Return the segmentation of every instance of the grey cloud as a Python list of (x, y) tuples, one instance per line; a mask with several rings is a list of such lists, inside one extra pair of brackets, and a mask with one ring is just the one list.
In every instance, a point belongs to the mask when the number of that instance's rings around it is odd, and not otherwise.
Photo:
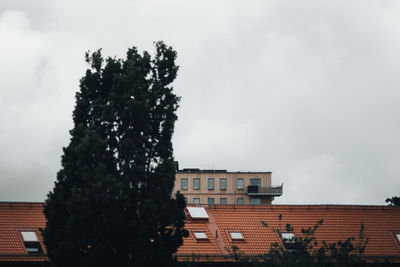
[(344, 203), (383, 204), (386, 197), (399, 194), (400, 132), (399, 92), (400, 32), (400, 7), (397, 1), (330, 1), (321, 3), (313, 1), (239, 2), (136, 1), (126, 2), (87, 1), (74, 6), (67, 1), (42, 1), (40, 5), (34, 6), (20, 2), (9, 1), (0, 4), (0, 37), (11, 51), (0, 50), (0, 123), (7, 126), (2, 129), (0, 144), (4, 152), (0, 158), (0, 199), (42, 200), (54, 181), (60, 160), (61, 148), (68, 143), (75, 92), (85, 67), (83, 55), (86, 50), (103, 47), (104, 54), (112, 56), (124, 56), (127, 47), (134, 45), (141, 49), (153, 51), (153, 41), (164, 40), (178, 51), (178, 62), (181, 67), (174, 87), (182, 99), (174, 138), (175, 156), (180, 162), (181, 167), (212, 167), (234, 170), (262, 170), (273, 171), (273, 183), (284, 183), (284, 195), (275, 203)]

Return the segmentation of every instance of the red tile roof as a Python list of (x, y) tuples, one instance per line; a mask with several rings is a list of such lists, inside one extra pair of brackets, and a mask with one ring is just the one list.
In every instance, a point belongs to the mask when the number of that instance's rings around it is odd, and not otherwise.
[(26, 251), (20, 231), (27, 230), (35, 231), (38, 237), (42, 247), (45, 253), (45, 247), (40, 233), (39, 228), (44, 228), (46, 221), (43, 212), (43, 203), (8, 202), (0, 202), (0, 262), (9, 261), (27, 262), (42, 261), (47, 261), (47, 255), (29, 255)]
[[(349, 237), (357, 237), (362, 222), (365, 227), (365, 236), (370, 239), (366, 247), (365, 256), (376, 258), (390, 257), (395, 260), (400, 262), (400, 245), (396, 238), (394, 233), (400, 233), (400, 207), (379, 206), (329, 205), (284, 205), (246, 206), (215, 205), (210, 207), (204, 206), (209, 216), (209, 220), (188, 218), (185, 227), (190, 233), (188, 237), (184, 239), (184, 244), (178, 249), (177, 256), (178, 260), (190, 260), (197, 259), (201, 260), (228, 261), (232, 260), (228, 251), (234, 246), (238, 247), (243, 253), (250, 255), (260, 255), (269, 251), (271, 243), (281, 242), (274, 229), (284, 229), (288, 222), (293, 226), (295, 234), (298, 235), (302, 228), (314, 226), (318, 220), (323, 219), (323, 225), (317, 230), (316, 235), (318, 240), (330, 243), (345, 239)], [(46, 261), (47, 257), (43, 255), (37, 256), (27, 254), (20, 234), (20, 230), (35, 230), (38, 235), (42, 246), (45, 251), (39, 228), (45, 228), (45, 218), (43, 212), (43, 203), (28, 203), (0, 202), (0, 262), (9, 261)], [(229, 231), (240, 231), (245, 238), (241, 241), (232, 241), (229, 236)], [(196, 240), (191, 231), (204, 231), (209, 240)], [(262, 225), (262, 221), (268, 224), (267, 228)], [(282, 215), (281, 221), (277, 218)]]
[[(300, 235), (301, 229), (314, 226), (322, 218), (323, 223), (316, 232), (315, 236), (317, 240), (332, 243), (341, 240), (345, 241), (348, 237), (358, 237), (361, 223), (365, 226), (364, 234), (369, 240), (364, 255), (368, 257), (378, 258), (389, 257), (400, 261), (400, 245), (394, 234), (400, 232), (400, 207), (379, 206), (331, 205), (284, 205), (250, 206), (244, 205), (238, 206), (214, 205), (207, 208), (208, 213), (212, 214), (216, 225), (225, 245), (228, 249), (234, 246), (247, 255), (260, 255), (269, 252), (271, 243), (280, 242), (280, 238), (274, 229), (284, 230), (287, 224), (291, 224), (294, 228), (295, 235)], [(210, 244), (198, 246), (199, 242), (190, 236), (184, 239), (184, 245), (178, 249), (178, 258), (186, 254), (218, 255), (223, 258), (224, 252), (216, 253), (215, 248), (210, 249), (211, 243), (215, 240), (210, 240)], [(233, 230), (240, 231), (244, 237), (244, 241), (232, 241), (229, 236), (229, 231)], [(210, 223), (204, 222), (204, 226), (210, 228)], [(191, 228), (193, 223), (189, 222), (186, 227)], [(268, 228), (262, 225), (262, 221), (268, 224)], [(281, 214), (283, 219), (278, 220)]]

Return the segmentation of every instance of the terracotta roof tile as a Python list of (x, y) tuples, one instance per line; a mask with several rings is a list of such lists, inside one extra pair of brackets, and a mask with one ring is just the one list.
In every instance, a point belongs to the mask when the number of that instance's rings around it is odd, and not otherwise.
[[(228, 261), (232, 260), (225, 250), (221, 248), (221, 244), (229, 250), (234, 245), (246, 254), (255, 255), (263, 254), (269, 251), (271, 243), (281, 241), (274, 229), (284, 229), (286, 224), (290, 223), (294, 228), (294, 232), (298, 234), (301, 229), (315, 225), (318, 220), (323, 219), (323, 224), (317, 231), (316, 236), (319, 241), (323, 240), (329, 243), (344, 240), (349, 237), (357, 237), (362, 222), (365, 227), (365, 236), (370, 239), (365, 252), (365, 256), (378, 257), (396, 257), (400, 262), (400, 246), (393, 233), (400, 233), (400, 207), (376, 206), (310, 205), (287, 205), (247, 206), (214, 205), (209, 207), (205, 206), (210, 216), (209, 220), (193, 220), (188, 217), (185, 228), (191, 232), (195, 230), (205, 232), (209, 240), (197, 240), (191, 233), (184, 241), (183, 245), (178, 249), (177, 254), (179, 260), (192, 260), (194, 255), (200, 260)], [(0, 202), (0, 261), (44, 261), (48, 259), (44, 256), (27, 255), (19, 230), (35, 230), (45, 251), (42, 239), (38, 230), (45, 227), (45, 218), (43, 212), (43, 203), (24, 203)], [(231, 230), (240, 231), (244, 237), (244, 241), (232, 241), (228, 235)], [(269, 227), (264, 227), (260, 221), (266, 222)], [(282, 220), (277, 219), (282, 214)]]
[[(227, 230), (233, 229), (241, 230), (246, 240), (231, 242), (225, 232), (224, 236), (224, 240), (228, 246), (236, 246), (243, 252), (247, 254), (262, 254), (268, 252), (272, 242), (281, 242), (278, 236), (274, 229), (279, 229), (284, 230), (287, 223), (294, 227), (294, 232), (299, 234), (302, 228), (306, 228), (314, 225), (318, 220), (323, 219), (323, 224), (317, 231), (315, 236), (321, 241), (324, 240), (329, 243), (336, 242), (340, 240), (344, 240), (349, 237), (357, 237), (358, 235), (361, 223), (364, 223), (365, 229), (365, 236), (369, 238), (369, 242), (366, 248), (365, 255), (378, 257), (385, 256), (395, 256), (400, 257), (400, 249), (394, 238), (394, 232), (400, 232), (400, 207), (374, 206), (352, 206), (330, 205), (282, 205), (260, 206), (215, 206), (209, 207), (219, 228)], [(266, 222), (269, 226), (265, 228), (260, 221)], [(280, 222), (278, 218), (280, 214), (283, 216)]]
[(44, 252), (45, 248), (39, 229), (40, 228), (44, 228), (46, 223), (43, 211), (43, 203), (6, 202), (0, 202), (0, 261), (20, 261), (18, 262), (27, 261), (46, 261), (47, 257), (44, 255), (28, 255), (26, 251), (20, 231), (23, 230), (32, 230), (36, 232)]

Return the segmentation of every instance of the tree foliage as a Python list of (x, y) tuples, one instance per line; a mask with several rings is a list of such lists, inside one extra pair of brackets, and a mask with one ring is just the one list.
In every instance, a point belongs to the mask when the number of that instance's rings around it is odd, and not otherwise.
[(76, 105), (73, 114), (74, 128), (70, 131), (71, 137), (69, 145), (63, 149), (62, 168), (58, 173), (54, 189), (48, 195), (44, 212), (48, 221), (43, 236), (51, 262), (56, 266), (168, 266), (174, 263), (172, 255), (182, 243), (182, 237), (187, 234), (184, 228), (184, 212), (185, 202), (183, 197), (179, 192), (175, 198), (171, 198), (175, 175), (173, 151), (171, 142), (179, 99), (173, 92), (171, 84), (176, 77), (178, 68), (175, 64), (176, 51), (158, 41), (154, 58), (147, 52), (139, 53), (135, 47), (128, 49), (126, 59), (104, 58), (99, 50), (91, 54), (86, 53), (86, 60), (90, 66), (80, 83), (80, 90), (76, 95)]
[[(340, 240), (333, 243), (328, 243), (323, 240), (319, 241), (316, 237), (315, 234), (319, 228), (323, 225), (323, 220), (319, 220), (314, 226), (306, 228), (302, 228), (299, 235), (294, 237), (292, 240), (285, 240), (281, 243), (272, 243), (270, 251), (265, 257), (270, 259), (274, 265), (281, 266), (350, 266), (354, 264), (358, 265), (362, 263), (361, 256), (364, 253), (368, 240), (364, 235), (364, 224), (361, 222), (358, 238), (353, 237), (349, 237), (344, 240)], [(285, 232), (294, 232), (294, 228), (288, 223), (286, 226)], [(282, 230), (276, 229), (277, 234), (282, 238)]]
[[(362, 257), (369, 240), (364, 236), (364, 224), (361, 223), (359, 232), (357, 237), (349, 237), (344, 240), (340, 240), (333, 243), (318, 240), (315, 235), (318, 230), (323, 224), (323, 220), (319, 220), (315, 225), (307, 228), (302, 228), (299, 232), (295, 230), (293, 226), (289, 224), (273, 230), (280, 237), (281, 241), (272, 243), (269, 253), (259, 256), (247, 256), (236, 248), (232, 249), (234, 258), (241, 263), (242, 266), (334, 266), (361, 266), (366, 264)], [(287, 239), (284, 237), (284, 233), (301, 233)], [(278, 215), (279, 225), (282, 225), (282, 215)], [(262, 221), (261, 224), (265, 227), (269, 227), (267, 222)]]
[(385, 200), (386, 204), (387, 202), (389, 206), (400, 206), (400, 197), (394, 196), (392, 198), (388, 198)]

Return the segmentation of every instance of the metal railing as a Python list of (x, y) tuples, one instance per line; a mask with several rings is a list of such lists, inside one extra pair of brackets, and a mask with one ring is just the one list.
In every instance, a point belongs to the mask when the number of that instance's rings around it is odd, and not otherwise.
[(281, 186), (262, 187), (255, 185), (250, 185), (247, 187), (247, 191), (248, 195), (265, 195), (278, 196), (282, 195), (283, 191), (283, 184), (279, 185)]

